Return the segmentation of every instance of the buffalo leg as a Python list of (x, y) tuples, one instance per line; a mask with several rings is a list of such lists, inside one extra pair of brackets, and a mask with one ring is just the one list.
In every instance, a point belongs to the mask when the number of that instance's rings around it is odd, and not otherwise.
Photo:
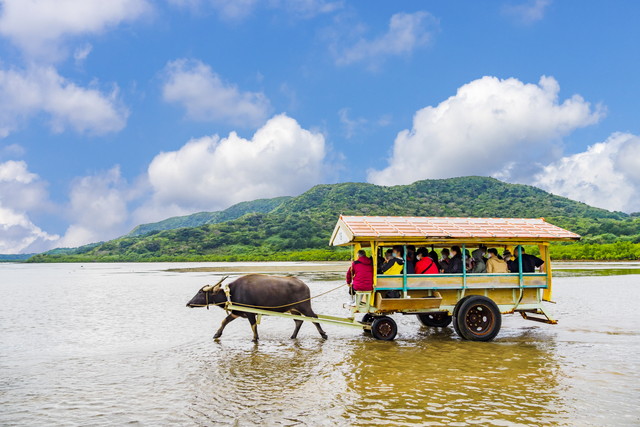
[(253, 342), (257, 342), (259, 338), (258, 336), (257, 327), (257, 322), (256, 315), (251, 313), (247, 313), (247, 317), (250, 323), (253, 333)]
[(227, 325), (229, 323), (238, 317), (238, 316), (233, 314), (229, 314), (222, 322), (220, 327), (213, 337), (215, 339), (219, 338), (222, 334), (224, 329)]
[[(318, 331), (323, 339), (327, 339), (327, 335), (319, 323), (315, 323), (314, 321), (314, 324), (316, 327)], [(314, 316), (312, 317), (316, 317), (318, 316)]]
[(296, 319), (294, 321), (296, 325), (293, 333), (291, 337), (291, 339), (296, 339), (299, 331), (304, 321)]
[[(298, 306), (298, 309), (295, 311), (298, 311), (304, 315), (310, 317), (318, 318), (316, 317), (318, 317), (311, 308), (310, 304), (306, 304), (303, 306)], [(313, 322), (317, 329), (323, 339), (327, 339), (327, 336), (325, 332), (319, 323)]]

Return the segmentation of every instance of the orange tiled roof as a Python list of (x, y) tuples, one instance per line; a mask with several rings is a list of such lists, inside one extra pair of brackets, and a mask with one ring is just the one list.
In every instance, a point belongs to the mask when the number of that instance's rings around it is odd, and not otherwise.
[(578, 240), (581, 236), (546, 222), (542, 219), (516, 218), (468, 218), (446, 217), (395, 217), (391, 216), (379, 217), (357, 216), (341, 216), (340, 218), (354, 237), (394, 237), (461, 238), (486, 238), (497, 239), (504, 238), (511, 239), (515, 238), (549, 240)]

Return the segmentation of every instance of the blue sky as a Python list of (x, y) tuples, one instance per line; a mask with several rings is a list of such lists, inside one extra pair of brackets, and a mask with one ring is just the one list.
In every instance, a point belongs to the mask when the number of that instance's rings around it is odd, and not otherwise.
[(119, 236), (139, 223), (205, 210), (218, 210), (243, 200), (301, 193), (317, 183), (356, 181), (390, 185), (409, 183), (419, 179), (482, 175), (530, 185), (612, 210), (640, 211), (640, 25), (640, 3), (633, 1), (561, 1), (555, 0), (350, 2), (323, 0), (111, 0), (2, 0), (0, 18), (0, 253), (39, 251), (58, 246), (74, 246)]

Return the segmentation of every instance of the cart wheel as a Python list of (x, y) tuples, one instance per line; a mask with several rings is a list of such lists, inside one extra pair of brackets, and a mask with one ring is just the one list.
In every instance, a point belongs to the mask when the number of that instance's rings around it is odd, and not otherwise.
[(365, 313), (360, 323), (369, 324), (371, 324), (375, 318), (371, 313)]
[(395, 337), (397, 333), (397, 327), (396, 323), (391, 317), (384, 316), (374, 318), (371, 328), (371, 332), (374, 338), (381, 340), (392, 341)]
[(501, 314), (499, 309), (495, 303), (489, 298), (482, 296), (471, 296), (460, 305), (454, 324), (457, 324), (456, 332), (464, 339), (475, 341), (491, 341), (498, 333), (501, 326)]
[(471, 297), (472, 296), (466, 296), (458, 301), (454, 308), (452, 321), (454, 329), (456, 333), (460, 338), (465, 339), (461, 332), (461, 330), (458, 322), (459, 318), (458, 313), (460, 308), (463, 303)]
[(447, 327), (452, 321), (452, 316), (449, 315), (448, 312), (434, 312), (432, 313), (422, 313), (417, 315), (418, 319), (424, 326), (433, 327)]

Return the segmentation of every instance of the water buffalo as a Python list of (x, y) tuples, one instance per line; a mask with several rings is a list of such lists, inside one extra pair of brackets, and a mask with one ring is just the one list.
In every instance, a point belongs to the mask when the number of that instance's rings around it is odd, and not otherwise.
[[(256, 274), (250, 274), (239, 278), (228, 285), (230, 292), (230, 300), (234, 303), (265, 307), (275, 307), (268, 310), (279, 312), (287, 312), (317, 318), (311, 307), (311, 302), (307, 300), (310, 296), (310, 289), (305, 283), (295, 277), (280, 277)], [(216, 305), (223, 308), (227, 298), (220, 280), (215, 286), (205, 286), (187, 303), (187, 307), (202, 307), (210, 305)], [(227, 324), (238, 317), (243, 317), (249, 320), (253, 333), (254, 341), (258, 341), (256, 314), (237, 311), (232, 311), (222, 322), (220, 327), (213, 337), (215, 339), (219, 338)], [(295, 329), (291, 338), (295, 339), (303, 322), (302, 320), (295, 320)], [(319, 324), (313, 322), (323, 339), (328, 337)]]

